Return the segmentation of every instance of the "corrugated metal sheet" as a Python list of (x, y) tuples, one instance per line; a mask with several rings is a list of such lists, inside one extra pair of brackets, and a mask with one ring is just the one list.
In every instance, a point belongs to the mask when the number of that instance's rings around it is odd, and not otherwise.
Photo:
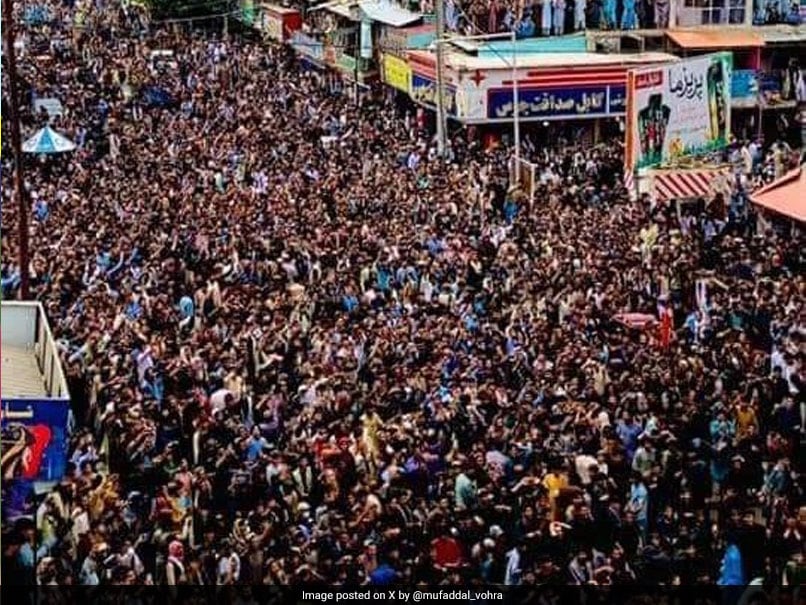
[(409, 11), (389, 1), (366, 0), (362, 2), (337, 0), (319, 5), (310, 10), (325, 10), (351, 20), (355, 14), (355, 8), (359, 8), (366, 18), (372, 21), (395, 27), (404, 27), (422, 19), (422, 14)]
[(359, 4), (361, 11), (371, 20), (395, 27), (401, 27), (406, 26), (418, 21), (422, 18), (422, 14), (412, 12), (390, 2), (384, 2), (366, 1)]

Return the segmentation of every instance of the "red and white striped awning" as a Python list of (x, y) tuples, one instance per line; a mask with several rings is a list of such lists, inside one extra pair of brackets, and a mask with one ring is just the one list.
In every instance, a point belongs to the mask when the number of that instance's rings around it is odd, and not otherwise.
[(716, 169), (700, 169), (667, 171), (659, 172), (653, 175), (652, 184), (653, 195), (657, 201), (662, 202), (676, 199), (707, 198), (719, 192), (725, 193), (729, 189), (728, 168), (718, 168)]

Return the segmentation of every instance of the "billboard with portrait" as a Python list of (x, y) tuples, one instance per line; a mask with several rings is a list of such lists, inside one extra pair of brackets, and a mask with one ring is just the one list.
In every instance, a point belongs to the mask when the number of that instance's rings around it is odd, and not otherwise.
[(65, 474), (67, 467), (69, 399), (12, 399), (3, 401), (0, 416), (0, 446), (2, 453), (2, 489), (0, 495), (2, 503), (2, 517), (3, 521), (27, 515), (31, 510), (33, 494), (37, 484), (48, 484), (59, 481)]
[(646, 168), (666, 163), (676, 158), (714, 151), (726, 147), (730, 134), (732, 54), (727, 51), (688, 59), (662, 66), (632, 70), (628, 74), (627, 101), (627, 132), (625, 165), (632, 168)]
[(68, 443), (68, 419), (70, 407), (69, 400), (63, 399), (36, 400), (32, 399), (3, 399), (0, 415), (0, 425), (3, 466), (2, 471), (4, 480), (21, 479), (46, 482), (60, 481), (66, 470)]

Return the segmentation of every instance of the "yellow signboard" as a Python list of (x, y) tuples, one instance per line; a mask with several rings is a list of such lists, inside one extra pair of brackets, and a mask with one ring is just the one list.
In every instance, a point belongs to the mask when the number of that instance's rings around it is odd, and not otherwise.
[(391, 86), (408, 94), (411, 90), (412, 70), (406, 61), (392, 55), (384, 54), (382, 58), (383, 74), (384, 81)]

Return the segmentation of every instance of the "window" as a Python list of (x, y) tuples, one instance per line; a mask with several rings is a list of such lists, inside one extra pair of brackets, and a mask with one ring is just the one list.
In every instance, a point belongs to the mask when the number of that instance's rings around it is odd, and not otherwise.
[(678, 26), (686, 26), (740, 24), (745, 23), (745, 7), (744, 0), (684, 0), (678, 11)]

